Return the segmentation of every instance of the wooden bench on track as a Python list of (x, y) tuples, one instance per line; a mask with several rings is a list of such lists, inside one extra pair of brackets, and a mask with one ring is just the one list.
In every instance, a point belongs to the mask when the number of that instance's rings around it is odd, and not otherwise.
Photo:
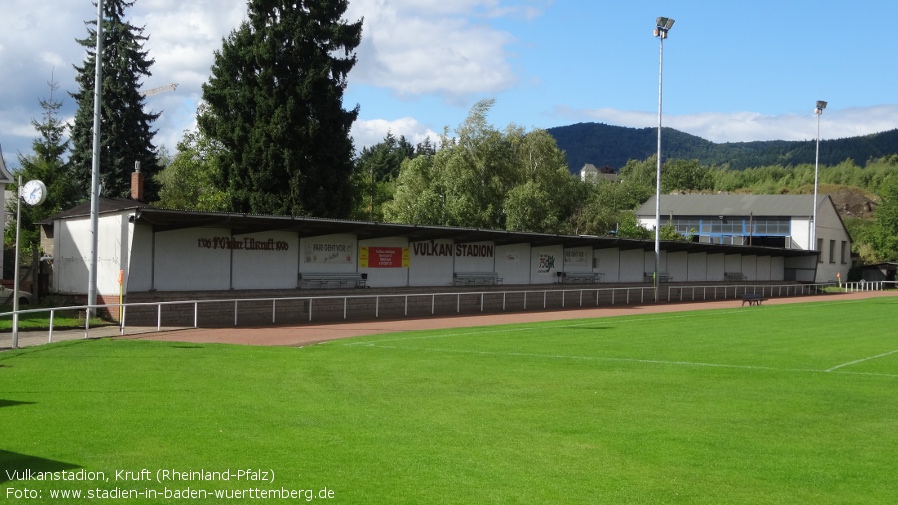
[(750, 305), (757, 305), (759, 306), (762, 302), (767, 300), (768, 298), (764, 297), (761, 295), (753, 293), (746, 293), (742, 295), (742, 306), (744, 306), (746, 302)]

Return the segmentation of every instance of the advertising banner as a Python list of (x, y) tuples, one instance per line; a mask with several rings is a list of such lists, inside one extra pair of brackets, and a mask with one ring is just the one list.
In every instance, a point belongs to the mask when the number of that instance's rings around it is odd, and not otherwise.
[(586, 267), (590, 267), (590, 258), (586, 250), (566, 249), (564, 252), (564, 263), (566, 268), (571, 266)]
[(540, 252), (538, 258), (538, 262), (537, 273), (540, 275), (550, 275), (551, 271), (555, 269), (555, 255), (552, 253)]
[(354, 250), (354, 245), (352, 241), (338, 241), (320, 242), (310, 241), (305, 243), (305, 263), (312, 263), (339, 264), (351, 264)]
[(406, 247), (390, 247), (371, 246), (367, 247), (361, 247), (359, 251), (359, 266), (363, 268), (408, 268), (410, 263), (410, 248)]

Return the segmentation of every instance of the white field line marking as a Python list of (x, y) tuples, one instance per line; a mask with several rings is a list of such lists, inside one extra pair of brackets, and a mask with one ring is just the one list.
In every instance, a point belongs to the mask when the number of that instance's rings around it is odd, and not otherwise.
[(841, 368), (871, 360), (876, 359), (897, 353), (898, 353), (898, 350), (894, 350), (892, 351), (873, 356), (864, 358), (849, 362), (837, 365), (833, 367), (826, 370), (826, 372), (831, 372), (840, 368)]
[(749, 365), (737, 365), (682, 361), (656, 360), (631, 358), (597, 357), (570, 355), (553, 355), (533, 353), (486, 351), (407, 347), (397, 346), (387, 346), (369, 342), (356, 345), (373, 348), (441, 353), (521, 357), (543, 358), (565, 360), (599, 361), (639, 363), (697, 367), (726, 368), (749, 370), (788, 372), (817, 373), (833, 373), (849, 375), (858, 375), (888, 377), (898, 378), (898, 375), (892, 374), (840, 371), (835, 373), (833, 369), (827, 370), (778, 368), (774, 367)]

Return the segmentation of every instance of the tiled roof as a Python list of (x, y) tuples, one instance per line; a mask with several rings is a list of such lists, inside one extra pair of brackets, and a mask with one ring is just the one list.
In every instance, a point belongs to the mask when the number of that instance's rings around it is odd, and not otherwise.
[[(661, 213), (665, 215), (692, 216), (747, 216), (751, 214), (757, 216), (777, 216), (782, 217), (811, 216), (814, 210), (812, 206), (813, 195), (752, 195), (748, 194), (726, 195), (676, 194), (678, 195), (661, 195)], [(636, 210), (636, 215), (646, 217), (655, 215), (655, 197), (653, 196)], [(817, 209), (825, 200), (829, 199), (829, 195), (818, 195)]]

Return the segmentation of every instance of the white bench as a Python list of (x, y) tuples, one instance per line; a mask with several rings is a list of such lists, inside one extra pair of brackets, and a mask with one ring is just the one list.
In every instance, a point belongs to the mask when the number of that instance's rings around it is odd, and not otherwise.
[(359, 273), (299, 273), (299, 288), (358, 288), (366, 286), (367, 278), (367, 274)]
[[(672, 281), (672, 276), (665, 272), (658, 272), (658, 282), (668, 282)], [(645, 272), (644, 277), (644, 282), (653, 282), (654, 276), (654, 272)]]
[(495, 285), (502, 284), (503, 280), (496, 272), (456, 272), (454, 275), (454, 285), (458, 286), (485, 285)]
[(595, 283), (600, 281), (603, 273), (591, 272), (556, 272), (559, 283), (569, 283), (573, 284), (578, 283)]

